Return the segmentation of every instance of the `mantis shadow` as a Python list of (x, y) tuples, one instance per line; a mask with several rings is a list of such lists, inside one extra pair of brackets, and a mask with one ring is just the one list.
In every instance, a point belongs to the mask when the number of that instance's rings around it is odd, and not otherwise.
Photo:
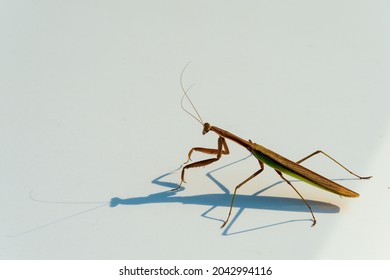
[[(217, 207), (229, 207), (232, 199), (232, 195), (226, 186), (225, 186), (214, 177), (213, 173), (244, 160), (248, 159), (251, 155), (225, 165), (209, 172), (205, 175), (212, 180), (222, 191), (222, 193), (195, 195), (188, 196), (178, 195), (184, 192), (184, 187), (177, 191), (170, 191), (178, 186), (178, 184), (164, 180), (165, 177), (169, 176), (179, 170), (180, 168), (164, 174), (152, 180), (151, 183), (164, 187), (169, 188), (170, 190), (152, 194), (142, 197), (127, 198), (123, 199), (117, 197), (111, 198), (110, 207), (116, 207), (119, 205), (137, 205), (163, 203), (178, 203), (182, 204), (210, 206), (210, 208), (200, 215), (203, 217), (222, 222), (224, 221), (207, 215)], [(298, 212), (308, 212), (307, 207), (300, 198), (275, 197), (271, 196), (258, 196), (263, 192), (284, 182), (285, 181), (279, 181), (260, 190), (251, 195), (239, 194), (236, 195), (234, 208), (240, 208), (224, 229), (221, 235), (233, 235), (266, 228), (283, 224), (295, 222), (312, 221), (311, 219), (306, 219), (292, 220), (234, 232), (230, 232), (232, 226), (245, 209), (270, 210)], [(307, 200), (315, 213), (338, 213), (340, 209), (338, 206), (324, 202), (312, 200)]]

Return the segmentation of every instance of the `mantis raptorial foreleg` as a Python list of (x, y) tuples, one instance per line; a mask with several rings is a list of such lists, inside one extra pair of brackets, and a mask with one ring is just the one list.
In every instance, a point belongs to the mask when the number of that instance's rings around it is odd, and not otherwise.
[(260, 165), (260, 169), (254, 173), (253, 174), (238, 185), (235, 188), (232, 199), (229, 212), (227, 217), (223, 224), (222, 224), (221, 228), (223, 228), (225, 226), (229, 219), (230, 218), (233, 206), (236, 195), (238, 189), (250, 180), (252, 179), (261, 173), (264, 169), (264, 164), (260, 161), (258, 161)]
[(283, 176), (282, 172), (279, 171), (275, 169), (275, 170), (280, 177), (291, 186), (304, 202), (306, 204), (310, 211), (313, 218), (313, 222), (312, 226), (314, 226), (316, 224), (316, 220), (313, 212), (311, 207), (304, 198), (292, 184), (292, 183)]
[[(219, 137), (218, 140), (218, 148), (216, 149), (200, 147), (195, 147), (190, 150), (188, 154), (188, 158), (186, 162), (183, 163), (186, 164), (191, 160), (191, 156), (194, 151), (209, 154), (216, 154), (218, 159), (224, 154), (225, 155), (229, 154), (229, 149), (227, 145), (226, 141), (223, 137)], [(218, 157), (219, 154), (219, 158)]]
[(191, 156), (194, 150), (195, 151), (200, 152), (208, 154), (217, 154), (216, 158), (212, 158), (199, 161), (189, 164), (185, 165), (182, 169), (181, 176), (181, 181), (180, 185), (176, 188), (172, 189), (172, 191), (176, 191), (176, 190), (180, 189), (181, 186), (183, 182), (186, 183), (184, 179), (185, 170), (191, 168), (200, 167), (208, 165), (214, 162), (219, 160), (221, 158), (222, 154), (226, 155), (229, 154), (229, 150), (226, 141), (223, 137), (219, 137), (218, 140), (218, 148), (216, 149), (207, 148), (199, 147), (192, 148), (188, 154), (188, 158), (186, 162), (183, 164), (185, 164), (189, 161)]
[(354, 176), (360, 179), (367, 179), (371, 178), (371, 176), (363, 177), (358, 175), (351, 171), (343, 165), (333, 158), (324, 152), (320, 150), (318, 150), (296, 162), (298, 164), (299, 164), (315, 155), (319, 154), (320, 153), (324, 155), (328, 158), (330, 159), (341, 167), (348, 172)]

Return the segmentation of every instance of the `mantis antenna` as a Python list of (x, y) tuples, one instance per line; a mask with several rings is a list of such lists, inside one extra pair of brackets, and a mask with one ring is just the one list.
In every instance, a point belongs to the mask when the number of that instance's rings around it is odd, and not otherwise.
[[(187, 113), (200, 123), (203, 127), (204, 123), (199, 113), (189, 97), (187, 93), (189, 92), (189, 91), (193, 86), (192, 84), (186, 91), (185, 88), (184, 88), (182, 80), (183, 74), (187, 67), (191, 62), (188, 62), (187, 64), (182, 71), (181, 75), (180, 76), (180, 83), (183, 93), (183, 95), (181, 101), (181, 108)], [(194, 115), (184, 108), (183, 103), (184, 98), (186, 98), (190, 103), (195, 112), (198, 117), (198, 118)]]

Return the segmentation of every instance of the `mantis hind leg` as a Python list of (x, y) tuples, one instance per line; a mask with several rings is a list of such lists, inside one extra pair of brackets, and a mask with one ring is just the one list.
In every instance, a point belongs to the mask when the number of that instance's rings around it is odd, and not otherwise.
[(263, 162), (259, 161), (260, 167), (260, 169), (246, 179), (238, 185), (236, 186), (233, 194), (231, 203), (228, 215), (226, 219), (222, 225), (221, 228), (223, 228), (227, 223), (231, 215), (232, 210), (234, 203), (236, 195), (238, 189), (250, 180), (257, 176), (258, 175), (264, 170), (264, 166)]
[(289, 184), (300, 197), (302, 199), (309, 209), (311, 213), (313, 219), (313, 223), (312, 225), (313, 227), (316, 223), (316, 219), (313, 212), (311, 207), (303, 197), (294, 186), (293, 186), (291, 182), (285, 178), (281, 172), (275, 169), (275, 170), (283, 180)]
[(320, 153), (324, 155), (331, 160), (348, 172), (354, 176), (360, 179), (368, 179), (372, 177), (373, 176), (365, 176), (367, 177), (360, 176), (356, 174), (350, 170), (333, 158), (324, 152), (320, 150), (318, 150), (296, 162), (298, 164), (299, 164), (308, 159)]

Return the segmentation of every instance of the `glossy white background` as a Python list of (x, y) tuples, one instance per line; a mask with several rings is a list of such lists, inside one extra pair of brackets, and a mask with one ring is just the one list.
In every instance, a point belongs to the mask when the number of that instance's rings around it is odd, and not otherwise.
[[(389, 77), (390, 71), (390, 3), (385, 1), (142, 1), (3, 1), (0, 11), (0, 259), (389, 259), (390, 205), (389, 153), (390, 149)], [(186, 159), (187, 151), (194, 146), (216, 147), (216, 135), (201, 136), (202, 126), (181, 110), (179, 76), (187, 61), (192, 61), (184, 75), (184, 85), (195, 84), (190, 94), (204, 120), (272, 149), (289, 158), (297, 160), (321, 148), (360, 175), (374, 175), (370, 181), (349, 180), (351, 176), (322, 156), (311, 159), (304, 165), (360, 193), (362, 197), (355, 199), (343, 198), (296, 181), (292, 181), (314, 209), (319, 224), (312, 228), (308, 209), (292, 190), (269, 168), (240, 190), (230, 223), (223, 229), (219, 228), (228, 211), (229, 191), (258, 168), (256, 161), (243, 149), (230, 142), (231, 155), (208, 167), (189, 170), (184, 190), (174, 193), (168, 191), (179, 183), (180, 172), (176, 170)], [(194, 160), (206, 157), (194, 154)]]

